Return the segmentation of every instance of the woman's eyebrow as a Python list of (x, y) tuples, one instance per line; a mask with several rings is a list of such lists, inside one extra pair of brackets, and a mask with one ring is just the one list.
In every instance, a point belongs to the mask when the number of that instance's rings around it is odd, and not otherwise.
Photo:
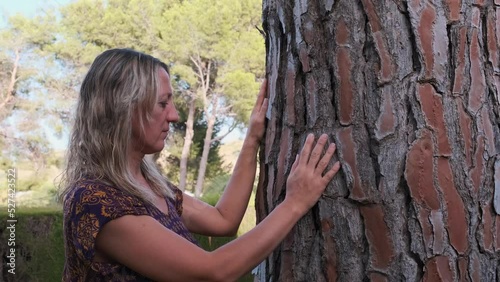
[(160, 94), (160, 97), (158, 98), (162, 98), (166, 97), (168, 99), (172, 98), (173, 94), (172, 92), (168, 92), (166, 93)]

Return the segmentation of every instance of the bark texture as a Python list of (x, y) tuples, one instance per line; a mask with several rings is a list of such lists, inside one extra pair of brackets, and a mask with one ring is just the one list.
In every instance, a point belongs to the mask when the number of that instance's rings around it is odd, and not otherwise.
[(270, 103), (265, 144), (261, 151), (261, 169), (256, 205), (259, 220), (266, 216), (285, 196), (287, 177), (294, 159), (308, 133), (327, 133), (337, 145), (342, 168), (318, 203), (297, 225), (270, 257), (259, 266), (257, 280), (262, 281), (500, 281), (500, 0), (263, 0), (263, 17), (266, 40)]

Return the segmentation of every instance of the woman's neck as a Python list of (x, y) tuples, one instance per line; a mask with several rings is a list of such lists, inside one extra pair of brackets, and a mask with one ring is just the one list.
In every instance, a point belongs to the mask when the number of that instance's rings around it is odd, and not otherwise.
[(141, 181), (145, 179), (141, 171), (141, 164), (144, 157), (144, 153), (132, 150), (129, 152), (128, 157), (129, 169), (132, 175), (137, 181)]

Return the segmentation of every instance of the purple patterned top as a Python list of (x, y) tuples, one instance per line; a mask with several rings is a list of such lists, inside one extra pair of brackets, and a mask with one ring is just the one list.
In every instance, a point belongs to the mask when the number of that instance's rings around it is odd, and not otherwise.
[(69, 194), (64, 203), (64, 227), (66, 259), (63, 274), (63, 281), (152, 281), (125, 266), (114, 262), (93, 262), (95, 251), (95, 241), (98, 233), (107, 222), (125, 215), (148, 215), (154, 218), (163, 225), (193, 243), (198, 244), (181, 220), (183, 195), (179, 188), (173, 187), (176, 199), (166, 199), (169, 212), (168, 216), (155, 206), (146, 202), (115, 187), (104, 184), (100, 182), (86, 179), (77, 183), (75, 189)]

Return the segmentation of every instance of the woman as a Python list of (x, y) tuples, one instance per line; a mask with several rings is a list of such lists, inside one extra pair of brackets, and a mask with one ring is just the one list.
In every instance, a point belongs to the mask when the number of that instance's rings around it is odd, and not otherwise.
[(112, 49), (104, 52), (96, 58), (82, 84), (68, 155), (68, 161), (62, 184), (61, 198), (64, 202), (64, 225), (66, 256), (63, 281), (234, 281), (254, 267), (268, 255), (287, 234), (298, 220), (314, 205), (339, 168), (338, 162), (325, 172), (336, 148), (332, 143), (321, 157), (327, 137), (322, 134), (313, 149), (314, 137), (310, 135), (292, 167), (287, 183), (286, 199), (253, 230), (213, 252), (207, 252), (199, 247), (190, 232), (213, 236), (235, 235), (248, 204), (256, 169), (258, 147), (265, 130), (265, 113), (267, 109), (266, 84), (262, 86), (251, 116), (249, 128), (232, 176), (219, 202), (213, 207), (185, 194), (165, 180), (156, 167), (150, 155), (163, 150), (170, 123), (179, 121), (172, 97), (173, 93), (167, 66), (154, 57), (127, 49)]

